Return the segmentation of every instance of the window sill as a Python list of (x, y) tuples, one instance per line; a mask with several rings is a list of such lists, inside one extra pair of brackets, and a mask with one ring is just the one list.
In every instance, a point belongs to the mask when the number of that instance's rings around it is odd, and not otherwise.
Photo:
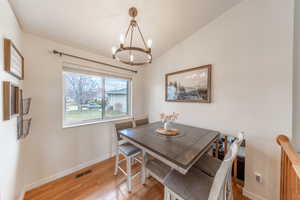
[(97, 124), (102, 124), (107, 123), (120, 121), (125, 120), (133, 119), (133, 117), (131, 116), (123, 116), (125, 117), (114, 118), (103, 120), (92, 121), (88, 122), (84, 122), (75, 124), (63, 125), (62, 129), (69, 128), (73, 128), (83, 126)]

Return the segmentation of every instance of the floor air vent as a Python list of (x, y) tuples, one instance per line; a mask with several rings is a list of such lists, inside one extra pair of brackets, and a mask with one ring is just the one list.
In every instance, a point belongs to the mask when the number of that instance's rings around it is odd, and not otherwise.
[(93, 172), (91, 171), (93, 170), (88, 170), (86, 171), (85, 171), (76, 175), (75, 177), (76, 179), (86, 175)]

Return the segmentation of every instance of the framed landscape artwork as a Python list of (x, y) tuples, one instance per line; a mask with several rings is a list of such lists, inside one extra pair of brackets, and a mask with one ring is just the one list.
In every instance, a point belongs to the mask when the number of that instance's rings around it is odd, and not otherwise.
[(25, 79), (24, 78), (24, 59), (20, 52), (16, 47), (11, 40), (7, 39), (4, 39), (4, 69), (11, 74), (17, 78), (21, 80)]
[(190, 102), (211, 103), (211, 71), (212, 65), (206, 65), (202, 66), (185, 70), (169, 73), (165, 75), (165, 100), (171, 102)]

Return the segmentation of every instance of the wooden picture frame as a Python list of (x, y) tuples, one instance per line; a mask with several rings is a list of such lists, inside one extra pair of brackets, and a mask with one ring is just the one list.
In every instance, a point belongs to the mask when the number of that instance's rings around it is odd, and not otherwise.
[(165, 101), (170, 102), (180, 102), (203, 103), (211, 103), (211, 75), (212, 65), (205, 65), (201, 66), (184, 70), (169, 73), (165, 75)]
[(20, 94), (21, 91), (19, 87), (16, 85), (10, 83), (12, 82), (7, 81), (3, 81), (3, 120), (10, 120), (11, 118), (11, 116), (20, 114), (21, 92)]
[(3, 120), (10, 120), (10, 82), (8, 81), (3, 81)]
[(24, 58), (20, 52), (13, 43), (10, 39), (5, 38), (4, 41), (4, 70), (11, 74), (17, 78), (21, 80), (25, 79), (24, 78)]

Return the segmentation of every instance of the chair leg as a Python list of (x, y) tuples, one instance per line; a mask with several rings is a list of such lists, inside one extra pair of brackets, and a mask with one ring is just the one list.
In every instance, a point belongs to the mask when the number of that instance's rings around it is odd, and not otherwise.
[(171, 200), (171, 198), (172, 200), (171, 195), (168, 189), (165, 187), (164, 190), (164, 200)]
[(119, 163), (119, 151), (117, 148), (116, 157), (115, 164), (115, 168), (114, 175), (117, 175), (118, 171)]
[(127, 182), (128, 192), (131, 192), (132, 187), (131, 182), (131, 177), (132, 179), (131, 174), (131, 166), (132, 168), (131, 163), (131, 158), (129, 157), (126, 158), (127, 166)]
[(168, 200), (168, 196), (166, 186), (164, 189), (164, 200)]

